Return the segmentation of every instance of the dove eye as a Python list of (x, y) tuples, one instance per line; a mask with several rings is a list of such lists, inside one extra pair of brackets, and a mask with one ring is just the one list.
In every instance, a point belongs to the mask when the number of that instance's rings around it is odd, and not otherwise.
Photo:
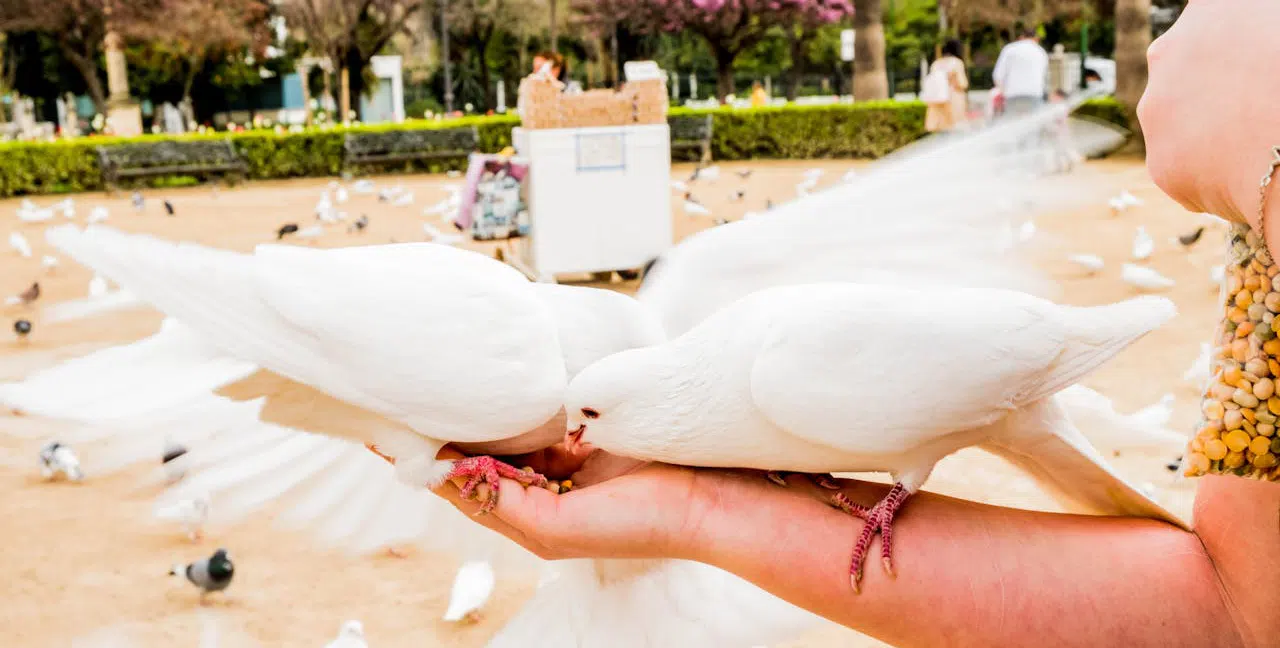
[(594, 409), (590, 408), (583, 408), (581, 411), (584, 416), (589, 419), (597, 419), (600, 415), (598, 411)]

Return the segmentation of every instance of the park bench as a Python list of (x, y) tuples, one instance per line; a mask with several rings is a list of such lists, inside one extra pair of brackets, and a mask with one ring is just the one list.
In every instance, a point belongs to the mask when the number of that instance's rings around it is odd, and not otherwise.
[(233, 177), (243, 177), (247, 172), (247, 166), (235, 149), (230, 139), (215, 140), (173, 140), (105, 145), (96, 147), (104, 183), (109, 189), (114, 190), (121, 179), (138, 177), (180, 175), (191, 175), (203, 178), (215, 174)]
[(672, 152), (687, 150), (694, 150), (699, 151), (699, 162), (707, 162), (711, 161), (712, 118), (709, 114), (704, 116), (668, 116), (671, 143), (670, 147)]
[(479, 138), (477, 128), (465, 127), (375, 132), (349, 133), (345, 135), (343, 167), (424, 160), (465, 158), (479, 148)]

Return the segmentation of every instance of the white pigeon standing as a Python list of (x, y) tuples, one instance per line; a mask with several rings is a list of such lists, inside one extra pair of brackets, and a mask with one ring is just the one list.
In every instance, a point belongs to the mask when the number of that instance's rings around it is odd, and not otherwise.
[(40, 209), (36, 207), (28, 201), (24, 201), (23, 205), (19, 209), (17, 213), (20, 221), (27, 223), (36, 223), (50, 221), (54, 216), (54, 209), (50, 208)]
[(93, 208), (87, 218), (87, 223), (92, 225), (104, 222), (109, 219), (109, 210), (104, 206), (99, 205)]
[(1140, 261), (1144, 261), (1148, 259), (1152, 256), (1155, 244), (1153, 238), (1149, 235), (1144, 226), (1138, 226), (1136, 230), (1132, 245), (1132, 259)]
[(395, 197), (395, 198), (392, 202), (393, 206), (404, 207), (413, 204), (414, 200), (414, 192), (404, 192)]
[(1124, 263), (1122, 267), (1121, 276), (1122, 281), (1145, 291), (1157, 291), (1167, 289), (1175, 285), (1176, 281), (1151, 268), (1130, 263)]
[(59, 260), (56, 256), (50, 255), (43, 255), (41, 262), (42, 268), (51, 274), (55, 271), (59, 264)]
[(1182, 379), (1199, 389), (1205, 387), (1208, 383), (1211, 374), (1212, 358), (1212, 348), (1210, 344), (1206, 342), (1201, 342), (1198, 356), (1183, 374)]
[(1101, 271), (1105, 266), (1104, 260), (1099, 256), (1091, 254), (1072, 254), (1067, 257), (1068, 261), (1085, 269), (1091, 275)]
[(707, 207), (697, 202), (687, 199), (683, 201), (683, 211), (690, 217), (705, 216), (709, 216), (713, 213)]
[(61, 476), (72, 482), (82, 481), (84, 477), (78, 457), (70, 447), (57, 441), (51, 441), (40, 450), (39, 457), (42, 477), (47, 480), (51, 480)]
[[(874, 534), (880, 532), (882, 565), (892, 574), (892, 523), (903, 503), (922, 486), (938, 461), (962, 448), (977, 445), (1017, 465), (1084, 512), (1150, 517), (1186, 525), (1119, 478), (1075, 427), (1053, 397), (1175, 314), (1174, 304), (1162, 298), (1141, 297), (1113, 305), (1089, 308), (1062, 306), (1021, 292), (974, 288), (916, 290), (903, 286), (827, 283), (767, 288), (725, 307), (684, 334), (660, 345), (618, 353), (584, 369), (570, 384), (565, 403), (569, 447), (586, 442), (612, 454), (682, 465), (826, 474), (834, 472), (890, 472), (895, 487), (870, 510), (833, 495), (833, 503), (867, 521), (855, 545), (850, 571), (850, 585), (857, 590)], [(955, 318), (930, 327), (928, 344), (919, 344), (901, 323), (927, 321), (938, 311), (955, 314)], [(928, 367), (926, 382), (955, 388), (921, 392), (919, 367)], [(903, 398), (921, 397), (920, 407), (903, 407)]]
[(688, 193), (690, 189), (688, 185), (684, 181), (674, 180), (670, 182), (672, 189), (680, 193)]
[(1143, 205), (1143, 201), (1135, 196), (1127, 190), (1122, 190), (1117, 199), (1128, 207), (1135, 207)]
[(462, 244), (465, 240), (464, 235), (453, 233), (445, 233), (430, 223), (423, 223), (424, 232), (429, 238), (431, 242), (443, 245), (455, 246)]
[(373, 193), (375, 187), (373, 181), (366, 179), (358, 180), (353, 184), (352, 188), (356, 193), (365, 194)]
[(32, 256), (32, 250), (30, 245), (26, 238), (19, 232), (14, 231), (9, 234), (9, 246), (20, 255), (28, 258)]
[(336, 204), (346, 204), (349, 200), (349, 192), (345, 187), (339, 186), (334, 191), (334, 196)]
[(720, 167), (716, 165), (705, 167), (700, 167), (694, 171), (694, 179), (699, 180), (705, 180), (711, 182), (718, 180), (720, 173)]
[(459, 566), (452, 586), (448, 608), (442, 618), (448, 622), (463, 622), (472, 623), (478, 620), (480, 611), (490, 598), (495, 586), (495, 575), (492, 565), (487, 561), (469, 561)]
[(294, 235), (296, 238), (309, 240), (319, 238), (324, 234), (325, 230), (323, 224), (313, 224), (298, 230)]
[(357, 620), (347, 620), (341, 627), (338, 636), (332, 641), (327, 644), (325, 648), (368, 648), (364, 633), (363, 624)]
[(160, 502), (154, 510), (154, 516), (158, 519), (181, 525), (185, 533), (192, 542), (198, 542), (203, 537), (203, 528), (209, 517), (210, 511), (210, 497), (205, 493), (198, 493), (193, 496), (170, 502)]
[(73, 198), (69, 197), (52, 206), (54, 209), (62, 211), (65, 218), (68, 219), (73, 219), (76, 213), (75, 206), (75, 202)]
[(106, 278), (96, 273), (91, 279), (88, 285), (88, 296), (92, 298), (101, 297), (105, 296), (109, 290), (109, 286)]
[(319, 220), (326, 222), (335, 222), (336, 220), (333, 215), (334, 209), (332, 201), (328, 190), (322, 192), (320, 197), (314, 209), (314, 212)]

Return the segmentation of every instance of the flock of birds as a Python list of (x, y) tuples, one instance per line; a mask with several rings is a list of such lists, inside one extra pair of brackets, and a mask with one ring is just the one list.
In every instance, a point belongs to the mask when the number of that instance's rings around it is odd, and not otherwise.
[[(1173, 314), (1168, 300), (1148, 296), (1092, 310), (1060, 307), (1033, 296), (1046, 282), (1007, 242), (1036, 236), (1028, 214), (1061, 208), (1082, 196), (1076, 185), (1044, 183), (1026, 170), (1027, 147), (1009, 147), (1056, 116), (1049, 111), (963, 138), (921, 143), (818, 192), (821, 169), (804, 173), (792, 201), (701, 231), (655, 260), (635, 298), (612, 291), (532, 282), (492, 257), (452, 246), (462, 240), (424, 224), (431, 242), (332, 249), (273, 244), (242, 254), (115, 231), (104, 209), (90, 226), (60, 225), (45, 232), (54, 248), (95, 272), (96, 295), (45, 309), (42, 323), (81, 319), (124, 308), (155, 307), (168, 317), (153, 337), (64, 362), (0, 387), (0, 404), (15, 412), (0, 428), (45, 439), (39, 458), (44, 476), (79, 481), (133, 465), (156, 464), (165, 490), (154, 511), (197, 542), (214, 514), (227, 523), (247, 519), (271, 502), (287, 503), (277, 522), (308, 531), (317, 541), (363, 554), (410, 542), (462, 554), (445, 620), (473, 619), (494, 590), (495, 566), (534, 559), (422, 489), (452, 475), (489, 485), (487, 498), (500, 496), (491, 472), (510, 469), (486, 456), (528, 453), (563, 439), (642, 459), (686, 464), (819, 473), (886, 471), (895, 477), (894, 495), (868, 512), (861, 552), (921, 485), (941, 456), (972, 444), (1011, 460), (1077, 510), (1182, 521), (1107, 467), (1106, 455), (1138, 447), (1175, 451), (1186, 437), (1167, 430), (1172, 398), (1124, 416), (1105, 397), (1075, 382)], [(695, 562), (583, 560), (552, 564), (530, 603), (491, 640), (490, 646), (753, 646), (792, 638), (818, 619), (727, 573)], [(357, 236), (370, 221), (344, 212), (352, 193), (372, 194), (392, 206), (412, 206), (414, 193), (363, 181), (331, 184), (316, 203), (314, 223), (284, 223), (275, 238), (309, 240), (340, 227)], [(1010, 323), (1034, 313), (1037, 324), (1022, 329), (932, 326), (931, 344), (896, 337), (915, 333), (892, 322), (935, 320), (939, 308), (960, 320), (966, 312), (1004, 313)], [(171, 570), (206, 595), (229, 588), (237, 571), (226, 548)], [(932, 366), (932, 380), (955, 387), (918, 412), (929, 421), (885, 409), (918, 387), (918, 375), (881, 369)], [(715, 185), (721, 169), (707, 165), (673, 186), (691, 217), (714, 217), (691, 193)], [(721, 430), (691, 429), (658, 402), (734, 423)], [(23, 205), (24, 223), (74, 217), (74, 202), (48, 208)], [(330, 647), (365, 646), (363, 624), (349, 620)], [(697, 393), (646, 373), (657, 366), (665, 376), (705, 376)], [(448, 219), (460, 202), (460, 189), (423, 212)], [(749, 395), (721, 379), (754, 365)], [(895, 463), (876, 463), (872, 440), (895, 445)], [(454, 462), (435, 459), (449, 442), (475, 457)], [(1117, 214), (1142, 204), (1126, 192), (1110, 202)], [(31, 257), (31, 246), (16, 231), (9, 241), (17, 254)], [(849, 585), (860, 587), (863, 555), (855, 551)], [(1135, 240), (1135, 261), (1150, 257), (1154, 241)], [(1003, 364), (988, 361), (997, 352), (1018, 355)], [(882, 561), (891, 565), (891, 546), (882, 542)], [(726, 330), (737, 330), (734, 344), (721, 344)], [(367, 449), (396, 459), (393, 469)]]

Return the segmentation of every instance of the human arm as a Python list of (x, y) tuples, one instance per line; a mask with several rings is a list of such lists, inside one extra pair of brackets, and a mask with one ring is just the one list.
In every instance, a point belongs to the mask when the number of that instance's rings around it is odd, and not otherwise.
[(961, 91), (966, 91), (969, 87), (969, 83), (963, 61), (958, 61), (955, 67), (953, 82), (955, 89)]
[(1006, 47), (999, 53), (992, 75), (993, 82), (995, 89), (1002, 90), (1005, 84), (1005, 79), (1008, 69), (1008, 48)]
[[(797, 477), (786, 490), (772, 485), (759, 474), (624, 463), (623, 475), (601, 480), (580, 473), (581, 490), (562, 495), (506, 484), (495, 515), (478, 519), (547, 558), (677, 558), (697, 560), (728, 570), (799, 606), (896, 645), (1244, 645), (1242, 631), (1261, 645), (1280, 631), (1272, 611), (1280, 601), (1271, 582), (1280, 567), (1280, 537), (1274, 523), (1280, 510), (1280, 487), (1207, 477), (1198, 503), (1199, 536), (1154, 521), (1076, 516), (1014, 510), (920, 493), (895, 522), (895, 579), (870, 564), (860, 595), (848, 585), (849, 546), (862, 522), (825, 505), (814, 486)], [(858, 503), (871, 504), (884, 494), (884, 486), (849, 481), (846, 491)], [(474, 505), (456, 500), (456, 490), (446, 486), (446, 496), (466, 511)], [(1221, 576), (1210, 557), (1220, 560)]]

